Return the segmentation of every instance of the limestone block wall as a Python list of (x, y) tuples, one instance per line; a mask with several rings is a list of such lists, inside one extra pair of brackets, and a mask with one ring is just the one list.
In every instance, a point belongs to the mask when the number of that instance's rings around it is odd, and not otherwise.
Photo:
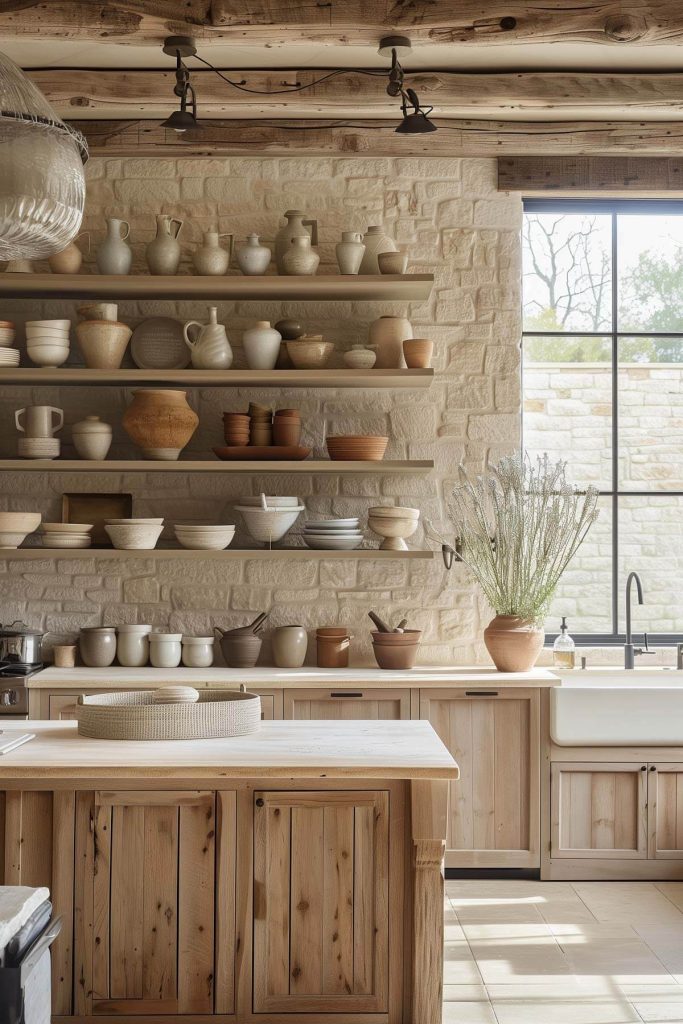
[[(162, 515), (173, 521), (240, 521), (232, 509), (238, 495), (260, 492), (299, 494), (314, 514), (362, 514), (379, 500), (416, 506), (440, 528), (452, 533), (444, 509), (461, 461), (473, 472), (520, 444), (520, 197), (498, 193), (493, 160), (274, 158), (221, 159), (92, 159), (88, 165), (88, 199), (84, 225), (95, 245), (104, 237), (104, 217), (114, 215), (130, 220), (136, 272), (145, 272), (144, 248), (155, 232), (155, 213), (164, 212), (184, 219), (182, 273), (189, 273), (191, 252), (204, 230), (214, 226), (241, 239), (252, 230), (272, 241), (284, 210), (298, 206), (319, 219), (321, 272), (335, 272), (334, 247), (342, 231), (379, 223), (409, 252), (411, 271), (435, 274), (433, 296), (425, 303), (281, 302), (217, 303), (241, 367), (241, 332), (256, 319), (298, 318), (309, 332), (320, 332), (337, 344), (334, 366), (353, 343), (366, 340), (369, 323), (382, 314), (409, 314), (417, 335), (434, 339), (436, 378), (429, 391), (297, 391), (194, 389), (187, 396), (201, 419), (188, 453), (205, 458), (222, 437), (221, 411), (245, 409), (249, 399), (301, 408), (305, 442), (323, 456), (326, 432), (383, 432), (391, 437), (387, 458), (434, 458), (437, 469), (423, 476), (268, 476), (165, 474), (6, 474), (0, 483), (0, 508), (40, 510), (47, 520), (58, 520), (64, 491), (131, 491), (136, 515)], [(51, 640), (72, 634), (82, 625), (139, 621), (192, 633), (208, 633), (214, 623), (236, 626), (263, 608), (273, 607), (272, 623), (302, 622), (313, 631), (316, 625), (349, 624), (355, 633), (355, 661), (371, 659), (366, 611), (373, 607), (394, 620), (404, 616), (425, 630), (424, 662), (472, 662), (486, 657), (479, 636), (490, 614), (459, 570), (446, 574), (439, 558), (431, 562), (237, 560), (226, 562), (153, 560), (106, 561), (90, 554), (82, 558), (25, 562), (9, 556), (0, 561), (0, 621), (23, 618), (52, 632)], [(69, 425), (95, 411), (115, 426), (111, 458), (136, 456), (119, 422), (131, 396), (124, 388), (4, 388), (0, 396), (0, 455), (15, 454), (14, 410), (30, 403), (48, 403), (65, 409), (64, 455), (71, 454)], [(208, 302), (120, 302), (119, 318), (134, 325), (151, 314), (203, 320)], [(4, 302), (1, 317), (22, 323), (38, 316), (75, 316), (75, 303), (56, 300), (42, 303)], [(248, 542), (240, 524), (236, 546)], [(413, 543), (427, 543), (420, 530)]]

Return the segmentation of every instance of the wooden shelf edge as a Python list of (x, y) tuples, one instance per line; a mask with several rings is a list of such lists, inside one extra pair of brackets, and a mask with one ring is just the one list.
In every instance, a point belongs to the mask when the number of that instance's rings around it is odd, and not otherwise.
[(435, 279), (430, 274), (344, 276), (338, 275), (285, 276), (280, 275), (246, 276), (234, 274), (223, 276), (206, 277), (187, 275), (163, 276), (144, 275), (114, 276), (91, 274), (68, 275), (50, 274), (1, 274), (0, 279), (0, 295), (10, 295), (14, 298), (77, 298), (95, 295), (100, 299), (149, 298), (181, 299), (290, 300), (340, 301), (407, 301), (428, 299)]
[(231, 462), (195, 460), (178, 461), (132, 460), (62, 460), (20, 459), (0, 459), (0, 472), (27, 472), (80, 473), (104, 472), (119, 473), (151, 472), (218, 473), (329, 473), (341, 474), (354, 473), (379, 473), (383, 474), (425, 472), (434, 468), (434, 460), (391, 460), (369, 461), (316, 460), (284, 461), (249, 460)]
[(425, 388), (430, 386), (434, 377), (434, 369), (382, 369), (369, 371), (345, 369), (259, 371), (244, 369), (222, 371), (184, 370), (148, 370), (128, 368), (113, 371), (66, 367), (51, 369), (32, 367), (0, 369), (0, 385), (53, 386), (107, 386), (120, 385), (125, 386), (148, 383), (180, 384), (187, 387), (200, 386), (218, 387), (329, 388)]
[(121, 559), (159, 558), (164, 559), (220, 559), (257, 558), (309, 559), (316, 560), (339, 559), (384, 560), (394, 559), (415, 560), (433, 559), (435, 553), (430, 550), (395, 551), (375, 549), (361, 549), (350, 551), (319, 550), (303, 547), (295, 548), (228, 549), (217, 551), (157, 548), (153, 549), (127, 550), (104, 548), (59, 549), (39, 548), (0, 549), (0, 559), (20, 560), (86, 558)]

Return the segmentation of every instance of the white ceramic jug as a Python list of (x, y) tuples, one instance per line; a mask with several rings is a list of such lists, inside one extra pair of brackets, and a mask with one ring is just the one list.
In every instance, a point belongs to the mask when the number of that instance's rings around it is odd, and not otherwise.
[[(130, 232), (130, 226), (127, 221), (115, 218), (107, 218), (108, 229), (107, 236), (97, 250), (96, 259), (99, 272), (106, 275), (126, 275), (130, 273), (132, 262), (132, 250), (126, 242)], [(122, 228), (125, 228), (125, 234), (122, 234)]]
[[(227, 272), (233, 249), (234, 237), (233, 233), (221, 233), (214, 229), (203, 233), (203, 244), (197, 247), (193, 255), (193, 266), (198, 275), (212, 276), (223, 275)], [(227, 250), (220, 246), (220, 238), (229, 238), (229, 245)]]
[[(209, 321), (206, 325), (196, 321), (187, 322), (184, 327), (184, 338), (191, 351), (191, 361), (194, 368), (201, 369), (228, 369), (232, 365), (233, 355), (225, 327), (217, 322), (217, 307), (209, 307)], [(198, 327), (199, 331), (193, 340), (189, 335), (190, 327)]]
[(148, 245), (146, 249), (146, 258), (149, 270), (152, 275), (173, 275), (177, 273), (181, 255), (180, 244), (177, 240), (183, 225), (183, 221), (166, 215), (157, 215), (156, 219), (157, 225), (156, 237)]

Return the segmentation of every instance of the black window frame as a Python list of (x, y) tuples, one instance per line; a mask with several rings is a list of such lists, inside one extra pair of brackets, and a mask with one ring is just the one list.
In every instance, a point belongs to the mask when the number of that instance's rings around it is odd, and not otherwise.
[[(619, 500), (623, 497), (683, 497), (682, 490), (625, 490), (618, 487), (619, 451), (619, 391), (618, 386), (619, 342), (620, 338), (680, 338), (683, 342), (683, 333), (647, 331), (619, 331), (618, 326), (618, 242), (617, 219), (619, 214), (667, 214), (683, 216), (683, 200), (659, 199), (622, 199), (557, 198), (523, 198), (523, 213), (609, 214), (611, 218), (611, 300), (612, 306), (611, 329), (602, 331), (559, 331), (525, 330), (522, 324), (522, 405), (521, 418), (522, 447), (524, 447), (524, 342), (526, 337), (598, 337), (611, 340), (612, 413), (611, 420), (611, 473), (612, 489), (600, 491), (600, 497), (610, 497), (612, 517), (611, 615), (613, 630), (608, 633), (574, 633), (570, 630), (577, 646), (622, 646), (626, 640), (625, 632), (619, 632), (619, 617), (620, 605), (625, 599), (619, 585)], [(648, 640), (653, 646), (675, 646), (683, 642), (683, 633), (649, 633)], [(552, 644), (558, 634), (554, 632), (546, 635), (546, 644)], [(646, 604), (647, 600), (647, 581), (643, 579)]]

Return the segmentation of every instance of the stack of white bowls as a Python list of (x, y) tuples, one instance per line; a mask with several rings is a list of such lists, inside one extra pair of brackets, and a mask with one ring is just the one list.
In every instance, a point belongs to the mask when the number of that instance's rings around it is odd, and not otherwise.
[(40, 530), (42, 537), (43, 548), (86, 548), (91, 546), (90, 532), (93, 528), (93, 524), (49, 523), (42, 523)]
[(130, 518), (126, 519), (105, 519), (105, 529), (111, 540), (114, 548), (125, 550), (150, 550), (154, 548), (163, 530), (164, 518)]
[(25, 326), (28, 356), (34, 364), (44, 368), (61, 366), (68, 358), (70, 347), (69, 335), (71, 326), (71, 320), (39, 320), (26, 322)]
[(15, 327), (13, 322), (9, 321), (0, 321), (0, 368), (5, 367), (15, 367), (19, 365), (20, 359), (20, 354), (19, 350), (13, 347), (15, 338)]
[(335, 550), (354, 550), (362, 544), (364, 534), (360, 528), (360, 520), (356, 517), (343, 519), (342, 518), (307, 522), (304, 527), (303, 537), (307, 546), (312, 549)]
[(189, 525), (175, 524), (174, 529), (177, 539), (183, 548), (198, 550), (221, 550), (227, 548), (233, 540), (235, 532), (235, 526), (231, 524), (219, 525)]
[(241, 513), (248, 531), (255, 540), (268, 544), (280, 540), (294, 524), (304, 507), (296, 496), (272, 496), (260, 495), (241, 497), (234, 509)]

